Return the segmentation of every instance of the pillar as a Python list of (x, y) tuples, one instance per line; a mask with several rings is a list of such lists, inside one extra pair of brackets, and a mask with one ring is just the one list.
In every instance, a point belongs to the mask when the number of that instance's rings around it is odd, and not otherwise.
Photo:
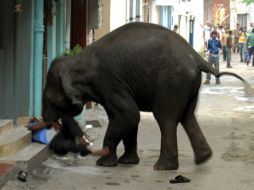
[(37, 117), (41, 116), (42, 104), (42, 69), (43, 49), (43, 37), (44, 27), (43, 23), (44, 9), (44, 1), (40, 0), (35, 0), (34, 3), (34, 47), (33, 45), (34, 51), (34, 70), (33, 75), (34, 73), (33, 79), (34, 77), (33, 94), (34, 99), (33, 104), (33, 110), (34, 114), (33, 115)]

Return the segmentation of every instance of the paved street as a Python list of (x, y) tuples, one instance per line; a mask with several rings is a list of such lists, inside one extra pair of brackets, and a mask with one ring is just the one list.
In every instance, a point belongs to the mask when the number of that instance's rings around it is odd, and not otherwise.
[[(196, 166), (193, 161), (193, 155), (191, 147), (187, 137), (181, 126), (178, 127), (178, 136), (179, 158), (180, 168), (175, 171), (153, 171), (153, 164), (158, 160), (160, 145), (160, 133), (157, 125), (151, 113), (142, 113), (142, 119), (140, 124), (138, 141), (140, 161), (139, 165), (130, 166), (122, 165), (112, 168), (97, 167), (95, 164), (97, 158), (90, 156), (82, 158), (76, 157), (69, 155), (63, 158), (53, 156), (46, 161), (43, 168), (38, 169), (29, 175), (28, 182), (24, 183), (15, 179), (6, 185), (2, 190), (20, 190), (24, 189), (45, 190), (62, 190), (99, 189), (112, 190), (149, 189), (168, 190), (172, 189), (191, 190), (251, 190), (254, 186), (254, 97), (247, 98), (243, 96), (243, 85), (238, 79), (230, 77), (221, 77), (221, 85), (214, 85), (215, 81), (213, 77), (210, 85), (201, 87), (199, 103), (197, 109), (197, 116), (202, 129), (207, 139), (213, 150), (213, 157), (206, 163), (202, 165)], [(90, 118), (100, 119), (104, 126), (99, 128), (88, 129), (88, 133), (95, 142), (94, 148), (100, 148), (102, 143), (103, 136), (105, 132), (107, 120), (105, 114), (100, 107), (95, 109), (96, 114), (89, 112), (87, 117)], [(233, 55), (232, 69), (226, 69), (225, 61), (220, 63), (221, 71), (231, 71), (239, 74), (246, 79), (254, 86), (254, 67), (248, 67), (243, 63), (238, 62), (239, 58), (238, 55)], [(182, 175), (191, 178), (191, 182), (184, 184), (170, 184), (168, 180), (178, 175)], [(118, 150), (119, 156), (124, 151), (121, 145)]]

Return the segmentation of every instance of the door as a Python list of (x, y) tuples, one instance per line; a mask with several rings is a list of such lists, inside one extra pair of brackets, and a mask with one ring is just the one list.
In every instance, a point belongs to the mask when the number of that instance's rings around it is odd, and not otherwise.
[(248, 27), (247, 22), (247, 13), (245, 14), (237, 14), (237, 23), (239, 23), (241, 27)]
[(183, 15), (179, 15), (179, 34), (187, 40), (185, 41), (188, 41), (188, 37), (189, 37), (187, 33), (187, 25), (188, 17)]
[(189, 43), (191, 46), (192, 47), (193, 47), (194, 39), (194, 29), (195, 17), (191, 16), (189, 20)]
[(5, 1), (1, 1), (0, 12), (0, 27), (1, 25), (0, 34), (0, 119), (3, 118), (12, 118), (13, 116), (13, 106), (14, 98), (13, 94), (14, 90), (14, 45), (13, 47), (14, 41), (14, 18), (13, 14), (14, 0), (3, 0)]
[[(5, 68), (4, 59), (5, 61), (4, 57), (4, 53), (5, 55), (3, 47), (2, 47), (0, 43), (0, 119), (4, 117), (4, 103), (5, 97), (4, 93), (5, 89), (5, 77), (4, 72)], [(1, 17), (0, 19), (1, 21)]]
[(172, 16), (172, 6), (160, 6), (160, 25), (161, 25), (171, 30), (172, 28), (172, 21), (173, 23)]
[(71, 45), (70, 43), (71, 48), (72, 48), (79, 44), (80, 46), (84, 48), (87, 44), (87, 34), (88, 36), (87, 27), (87, 0), (74, 0), (76, 1), (72, 1), (71, 10)]

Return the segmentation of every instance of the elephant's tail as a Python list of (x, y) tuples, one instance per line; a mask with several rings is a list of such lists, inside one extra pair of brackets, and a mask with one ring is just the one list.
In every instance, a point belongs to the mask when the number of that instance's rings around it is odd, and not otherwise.
[(216, 77), (220, 77), (224, 75), (232, 76), (237, 78), (243, 82), (244, 86), (245, 97), (246, 96), (254, 96), (254, 91), (251, 87), (249, 83), (247, 81), (237, 74), (230, 72), (218, 72), (213, 66), (206, 61), (200, 56), (201, 60), (200, 62), (199, 60), (199, 66), (200, 70), (207, 73), (211, 73)]

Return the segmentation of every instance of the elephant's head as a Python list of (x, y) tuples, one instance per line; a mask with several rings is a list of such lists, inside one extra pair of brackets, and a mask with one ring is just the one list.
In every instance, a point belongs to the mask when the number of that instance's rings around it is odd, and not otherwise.
[(47, 77), (46, 85), (43, 94), (43, 117), (44, 121), (49, 122), (55, 121), (62, 117), (63, 114), (66, 114), (74, 116), (79, 114), (82, 112), (83, 106), (80, 93), (78, 89), (74, 89), (72, 83), (73, 81), (71, 76), (70, 69), (75, 62), (75, 58), (72, 58), (64, 56), (54, 60), (48, 72)]

